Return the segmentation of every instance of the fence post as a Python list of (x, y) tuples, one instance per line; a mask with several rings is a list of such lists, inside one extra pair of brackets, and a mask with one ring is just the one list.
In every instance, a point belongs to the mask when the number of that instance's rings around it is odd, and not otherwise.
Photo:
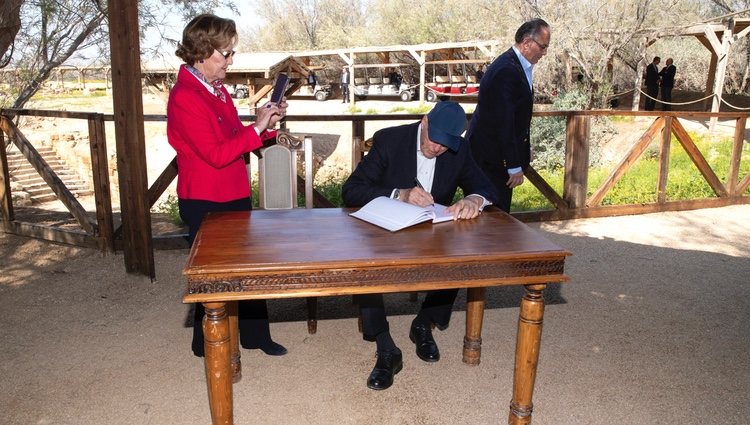
[(352, 121), (352, 162), (351, 166), (352, 172), (356, 166), (362, 158), (362, 146), (361, 141), (365, 141), (365, 123), (364, 119), (360, 118), (354, 118)]
[(566, 125), (566, 145), (565, 154), (563, 198), (571, 209), (580, 209), (585, 207), (587, 196), (588, 168), (589, 164), (590, 124), (591, 117), (583, 115), (568, 115)]
[(365, 140), (365, 122), (363, 118), (357, 118), (352, 119), (352, 138), (358, 137), (362, 140)]
[(732, 155), (730, 159), (730, 167), (727, 179), (727, 191), (731, 197), (742, 195), (738, 188), (738, 184), (739, 172), (747, 118), (745, 115), (736, 120), (733, 144)]
[(95, 235), (99, 249), (104, 253), (114, 253), (114, 231), (111, 198), (105, 128), (103, 114), (92, 114), (88, 119), (89, 142), (97, 222), (97, 234)]
[(121, 0), (109, 0), (108, 5), (110, 45), (112, 68), (118, 70), (112, 78), (115, 132), (123, 235), (123, 246), (125, 266), (128, 273), (137, 273), (149, 276), (153, 280), (155, 276), (151, 219), (148, 201), (148, 183), (146, 162), (139, 39), (138, 7), (136, 2)]
[(659, 166), (659, 173), (657, 183), (657, 204), (663, 204), (666, 202), (666, 188), (668, 181), (668, 177), (670, 158), (670, 152), (673, 116), (664, 116), (664, 127), (662, 130), (662, 135), (660, 155)]
[(353, 136), (352, 139), (351, 171), (354, 171), (361, 160), (363, 152), (362, 151), (362, 139), (357, 136)]
[[(2, 217), (6, 226), (12, 221), (14, 220), (14, 214), (12, 202), (12, 196), (10, 185), (10, 179), (5, 142), (4, 133), (0, 128), (0, 209), (2, 212)], [(0, 119), (5, 119), (4, 117), (0, 117)]]

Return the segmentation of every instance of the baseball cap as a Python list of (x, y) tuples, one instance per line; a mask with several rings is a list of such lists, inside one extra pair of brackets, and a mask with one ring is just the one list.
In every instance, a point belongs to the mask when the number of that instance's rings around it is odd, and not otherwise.
[(442, 101), (437, 103), (431, 111), (427, 114), (428, 122), (428, 133), (429, 139), (444, 146), (454, 151), (458, 151), (461, 140), (461, 135), (465, 131), (466, 123), (466, 114), (462, 107), (457, 103), (449, 101)]

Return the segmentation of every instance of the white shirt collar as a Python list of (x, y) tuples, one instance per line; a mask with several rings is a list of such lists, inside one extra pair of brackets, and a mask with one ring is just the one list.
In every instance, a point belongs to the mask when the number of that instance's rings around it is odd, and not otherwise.
[(434, 179), (435, 166), (437, 158), (426, 158), (421, 151), (421, 130), (422, 126), (421, 123), (418, 127), (416, 144), (417, 154), (417, 173), (416, 177), (427, 192), (431, 192)]

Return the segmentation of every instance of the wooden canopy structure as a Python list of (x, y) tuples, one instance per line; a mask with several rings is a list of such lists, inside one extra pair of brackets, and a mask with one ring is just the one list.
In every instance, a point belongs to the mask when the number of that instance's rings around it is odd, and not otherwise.
[[(286, 72), (290, 77), (291, 84), (288, 93), (292, 93), (305, 83), (306, 78), (309, 73), (322, 67), (313, 64), (316, 58), (331, 56), (339, 58), (350, 70), (350, 75), (354, 75), (354, 69), (376, 66), (385, 67), (414, 65), (420, 68), (420, 87), (424, 86), (427, 66), (433, 64), (451, 65), (465, 63), (481, 63), (490, 62), (497, 54), (498, 44), (497, 40), (487, 41), (475, 40), (475, 41), (404, 45), (375, 46), (285, 53), (235, 53), (233, 64), (228, 69), (224, 84), (244, 84), (250, 88), (250, 103), (253, 104), (265, 97), (272, 88), (274, 78), (280, 72)], [(147, 83), (157, 85), (167, 84), (172, 79), (181, 62), (177, 57), (153, 59), (142, 64), (142, 73)], [(402, 54), (410, 63), (394, 62), (392, 56), (397, 53)], [(424, 92), (420, 91), (420, 100), (424, 102)]]
[[(249, 104), (255, 104), (272, 90), (275, 77), (282, 72), (287, 74), (290, 78), (290, 85), (287, 93), (291, 93), (306, 83), (307, 75), (313, 70), (300, 59), (286, 53), (236, 53), (233, 57), (233, 64), (229, 67), (224, 83), (228, 85), (241, 84), (248, 86), (250, 98)], [(143, 63), (141, 72), (147, 83), (157, 85), (168, 85), (174, 80), (177, 71), (183, 62), (178, 58), (173, 56), (168, 58), (157, 58)]]
[[(475, 60), (490, 62), (498, 53), (499, 44), (498, 40), (475, 40), (473, 41), (437, 43), (427, 43), (415, 45), (399, 45), (377, 46), (325, 50), (294, 52), (293, 56), (309, 64), (312, 57), (331, 56), (339, 57), (343, 61), (343, 65), (349, 68), (350, 75), (354, 76), (354, 70), (365, 65), (379, 64), (383, 66), (396, 65), (404, 65), (392, 61), (391, 54), (400, 53), (412, 59), (419, 68), (419, 86), (424, 88), (427, 64), (440, 63), (445, 64), (454, 60)], [(419, 90), (419, 100), (423, 102), (425, 95), (424, 90)], [(350, 90), (351, 101), (354, 102), (354, 90)], [(377, 58), (377, 62), (369, 61), (373, 55)]]

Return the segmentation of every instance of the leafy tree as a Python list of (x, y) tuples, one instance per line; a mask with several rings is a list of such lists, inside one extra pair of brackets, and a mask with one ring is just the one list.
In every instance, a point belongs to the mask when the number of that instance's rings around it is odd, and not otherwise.
[[(18, 90), (5, 93), (0, 98), (0, 106), (12, 102), (12, 108), (21, 108), (42, 86), (56, 68), (77, 55), (80, 60), (108, 63), (109, 44), (107, 18), (107, 2), (94, 0), (25, 0), (20, 10), (21, 28), (15, 38), (15, 49), (11, 57), (11, 65), (18, 70), (15, 77), (19, 79), (13, 86)], [(139, 6), (141, 30), (143, 35), (145, 30), (163, 23), (164, 17), (171, 16), (189, 17), (201, 12), (210, 11), (214, 7), (225, 6), (237, 10), (232, 1), (204, 0), (142, 0)]]
[(509, 0), (492, 1), (478, 0), (471, 2), (456, 0), (380, 0), (373, 3), (372, 32), (378, 37), (373, 37), (373, 45), (436, 43), (450, 41), (465, 41), (474, 39), (505, 38), (508, 34), (509, 27), (520, 22), (521, 18)]
[[(618, 0), (572, 0), (561, 4), (557, 3), (539, 11), (544, 14), (550, 11), (551, 17), (549, 21), (553, 28), (553, 46), (558, 44), (561, 53), (572, 61), (583, 82), (587, 84), (592, 94), (588, 107), (599, 107), (606, 106), (608, 96), (612, 94), (613, 81), (612, 66), (616, 59), (624, 61), (635, 72), (637, 63), (644, 60), (640, 44), (644, 37), (652, 36), (662, 28), (671, 26), (685, 16), (677, 10), (681, 0), (633, 0), (625, 2)], [(572, 89), (578, 78), (574, 77), (561, 82), (564, 90)], [(546, 66), (554, 66), (559, 62), (554, 62)]]
[(264, 22), (261, 26), (247, 29), (250, 36), (248, 40), (241, 38), (240, 43), (246, 50), (259, 51), (304, 50), (351, 47), (363, 44), (366, 39), (365, 34), (367, 10), (367, 0), (256, 0), (253, 8)]
[(0, 68), (5, 67), (9, 62), (13, 50), (12, 46), (16, 35), (20, 29), (21, 25), (20, 16), (20, 10), (23, 0), (4, 0), (0, 8)]

